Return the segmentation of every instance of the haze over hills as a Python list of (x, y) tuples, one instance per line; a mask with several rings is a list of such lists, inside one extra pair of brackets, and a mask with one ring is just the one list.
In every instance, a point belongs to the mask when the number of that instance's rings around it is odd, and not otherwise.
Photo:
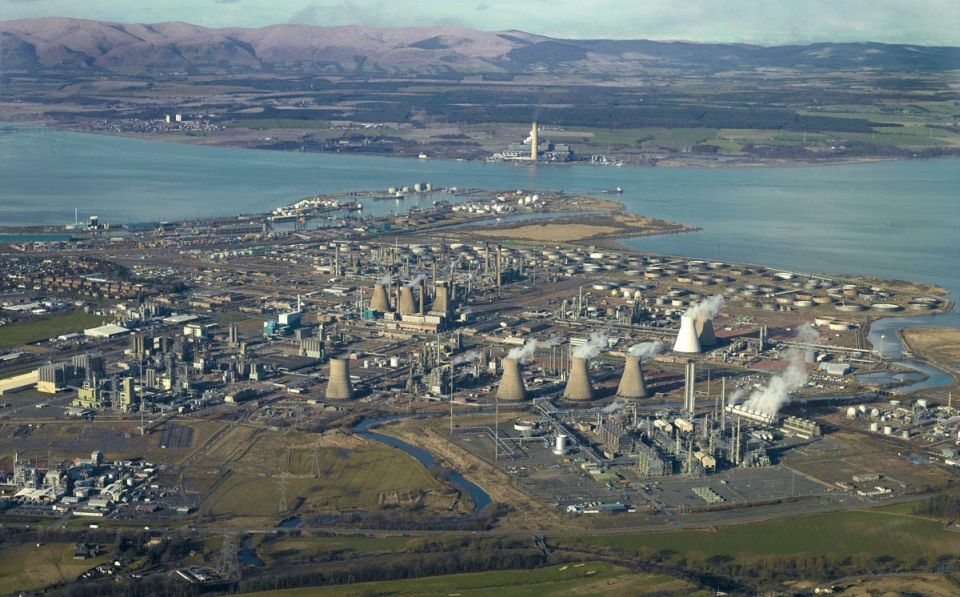
[(117, 72), (199, 72), (208, 70), (396, 74), (575, 72), (601, 75), (634, 74), (653, 69), (683, 68), (704, 71), (739, 70), (776, 67), (815, 69), (947, 70), (960, 68), (960, 48), (864, 43), (826, 43), (769, 47), (743, 44), (716, 44), (635, 40), (582, 40), (556, 39), (518, 31), (490, 32), (451, 27), (384, 28), (349, 26), (325, 27), (289, 23), (253, 29), (236, 28), (214, 29), (178, 22), (151, 24), (128, 24), (65, 18), (44, 18), (0, 22), (0, 57), (4, 71)]

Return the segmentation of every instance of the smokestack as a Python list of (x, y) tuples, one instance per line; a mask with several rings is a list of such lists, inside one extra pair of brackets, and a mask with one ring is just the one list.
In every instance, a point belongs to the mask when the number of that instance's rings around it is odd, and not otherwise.
[(717, 343), (711, 319), (705, 318), (698, 318), (696, 321), (696, 329), (699, 343), (701, 347), (714, 347)]
[(534, 121), (532, 124), (530, 136), (531, 136), (531, 150), (530, 159), (533, 161), (537, 161), (538, 157), (538, 136), (537, 123)]
[(693, 354), (700, 353), (701, 349), (697, 334), (695, 320), (691, 317), (685, 315), (681, 317), (681, 326), (673, 348), (674, 352)]
[(522, 377), (518, 361), (512, 358), (504, 358), (502, 362), (503, 368), (503, 372), (497, 392), (496, 397), (501, 400), (518, 401), (526, 400), (527, 396)]
[(620, 397), (629, 398), (646, 398), (648, 394), (643, 374), (640, 363), (641, 357), (637, 356), (627, 356), (625, 360), (624, 369), (616, 395)]
[(399, 289), (398, 312), (402, 315), (413, 315), (417, 313), (417, 308), (415, 299), (413, 293), (412, 288), (408, 286), (403, 286)]
[(421, 281), (419, 285), (419, 298), (418, 305), (419, 313), (422, 317), (425, 313), (426, 307), (425, 308), (426, 298), (425, 283)]
[(691, 414), (695, 413), (696, 403), (695, 387), (696, 369), (696, 365), (694, 361), (690, 360), (686, 362), (685, 370), (684, 409)]
[(375, 283), (373, 293), (370, 304), (370, 309), (381, 312), (389, 312), (390, 310), (389, 298), (384, 284), (380, 283)]
[(587, 359), (580, 357), (571, 357), (570, 372), (563, 395), (564, 399), (571, 400), (588, 401), (593, 399), (593, 393), (587, 365)]
[(342, 399), (344, 400), (353, 398), (353, 391), (349, 373), (349, 360), (341, 358), (331, 358), (329, 365), (329, 376), (325, 396), (328, 399)]

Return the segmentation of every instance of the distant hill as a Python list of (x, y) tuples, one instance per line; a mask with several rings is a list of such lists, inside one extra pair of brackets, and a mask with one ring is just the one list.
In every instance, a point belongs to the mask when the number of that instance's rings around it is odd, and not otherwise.
[(921, 70), (930, 71), (960, 68), (960, 48), (864, 43), (825, 43), (769, 47), (743, 44), (709, 44), (636, 40), (573, 40), (555, 39), (518, 31), (488, 32), (452, 27), (383, 28), (347, 26), (330, 27), (284, 24), (253, 29), (235, 28), (213, 29), (177, 22), (150, 24), (127, 24), (64, 18), (43, 18), (0, 22), (0, 61), (3, 71), (117, 72), (122, 73), (152, 72), (255, 71), (349, 73), (367, 73), (389, 75), (550, 72), (574, 72), (610, 76), (674, 68), (719, 71), (763, 68)]

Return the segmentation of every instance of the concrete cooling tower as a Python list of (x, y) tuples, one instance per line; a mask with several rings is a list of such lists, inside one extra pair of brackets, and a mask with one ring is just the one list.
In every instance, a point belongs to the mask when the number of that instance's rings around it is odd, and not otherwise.
[(349, 373), (349, 360), (341, 358), (331, 358), (329, 365), (329, 376), (325, 396), (328, 399), (342, 399), (344, 400), (353, 398), (353, 391)]
[(503, 372), (496, 395), (499, 400), (520, 401), (525, 400), (527, 396), (519, 365), (516, 359), (508, 358), (504, 358), (502, 362)]
[(698, 340), (701, 347), (711, 347), (716, 346), (717, 342), (714, 331), (712, 320), (703, 318), (705, 319), (697, 319), (695, 323), (697, 332)]
[(646, 398), (648, 394), (643, 374), (640, 363), (640, 357), (636, 356), (627, 356), (625, 360), (624, 369), (616, 395), (620, 397), (629, 398)]
[(418, 309), (412, 287), (404, 286), (399, 289), (398, 308), (398, 312), (402, 315), (413, 315), (417, 313)]
[(390, 307), (389, 300), (385, 285), (381, 283), (377, 283), (374, 287), (373, 293), (370, 304), (370, 309), (381, 312), (390, 312)]
[(689, 316), (681, 316), (681, 326), (673, 348), (674, 352), (690, 354), (696, 354), (701, 352), (701, 347), (699, 342), (694, 319)]
[(593, 390), (591, 384), (587, 363), (587, 359), (580, 357), (573, 357), (571, 360), (570, 371), (564, 392), (563, 397), (568, 400), (588, 401), (593, 399)]
[(435, 290), (435, 298), (431, 311), (437, 313), (449, 316), (451, 310), (450, 291), (450, 287), (445, 283), (441, 282), (436, 285)]

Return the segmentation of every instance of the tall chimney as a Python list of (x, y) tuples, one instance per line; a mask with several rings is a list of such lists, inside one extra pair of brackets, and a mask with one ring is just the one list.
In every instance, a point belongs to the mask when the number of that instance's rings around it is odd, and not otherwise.
[(531, 150), (530, 159), (533, 161), (537, 161), (538, 157), (538, 136), (537, 123), (534, 121), (532, 124), (530, 136), (531, 136)]
[(502, 362), (503, 368), (503, 372), (497, 392), (496, 397), (501, 400), (518, 401), (525, 400), (527, 396), (520, 369), (519, 364), (516, 359), (510, 358), (504, 358)]
[(569, 377), (564, 391), (563, 398), (569, 400), (588, 401), (593, 399), (593, 393), (586, 359), (582, 357), (571, 357)]
[(342, 358), (331, 358), (329, 365), (329, 376), (325, 396), (328, 399), (341, 399), (345, 400), (353, 398), (353, 391), (349, 373), (349, 360)]
[(686, 316), (681, 316), (681, 326), (673, 348), (674, 352), (693, 354), (700, 353), (701, 349), (697, 334), (695, 321), (692, 317)]
[(646, 398), (648, 394), (643, 374), (640, 363), (640, 357), (636, 356), (627, 356), (625, 360), (624, 369), (617, 392), (617, 396), (627, 398)]
[(386, 289), (384, 284), (380, 283), (375, 283), (373, 293), (370, 304), (370, 309), (381, 312), (390, 312), (390, 307), (389, 300)]
[(425, 283), (421, 281), (419, 284), (419, 298), (418, 305), (419, 313), (421, 316), (425, 315), (426, 309), (426, 296)]
[(712, 324), (712, 320), (704, 318), (698, 318), (695, 323), (699, 343), (701, 347), (712, 347), (716, 345), (717, 341), (714, 333), (714, 329)]
[(399, 288), (398, 311), (401, 315), (413, 315), (417, 313), (417, 308), (412, 288), (408, 286), (403, 286)]
[(696, 375), (696, 365), (694, 360), (688, 360), (685, 366), (684, 406), (684, 410), (691, 414), (695, 413), (696, 403), (695, 387)]

